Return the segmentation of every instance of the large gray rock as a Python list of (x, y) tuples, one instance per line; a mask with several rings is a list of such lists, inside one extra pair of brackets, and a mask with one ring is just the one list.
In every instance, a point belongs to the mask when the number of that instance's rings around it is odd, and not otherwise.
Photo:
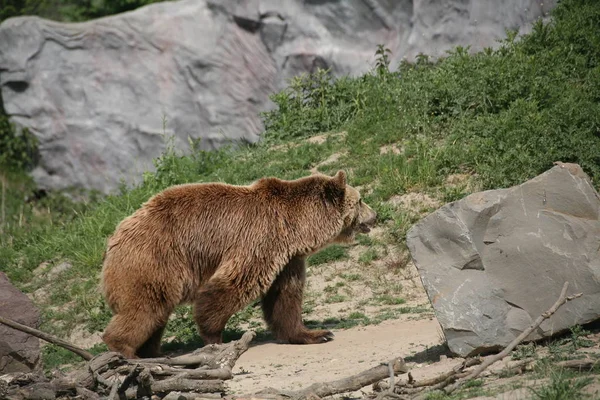
[[(40, 362), (40, 346), (39, 339), (30, 335), (13, 329), (0, 323), (0, 374), (16, 372), (28, 372), (36, 370), (39, 366)], [(38, 328), (40, 320), (39, 312), (30, 299), (11, 284), (4, 273), (0, 271), (0, 316), (11, 319), (24, 325), (34, 328)]]
[(272, 107), (267, 95), (286, 86), (288, 79), (300, 73), (330, 67), (335, 76), (362, 74), (373, 66), (375, 46), (381, 43), (393, 50), (392, 67), (404, 56), (410, 58), (420, 51), (437, 56), (456, 44), (471, 45), (473, 50), (496, 45), (495, 39), (505, 36), (505, 28), (527, 28), (533, 20), (546, 14), (556, 0), (513, 0), (486, 2), (471, 0), (350, 0), (346, 1), (252, 0), (242, 2), (231, 0), (181, 0), (150, 5), (128, 13), (78, 24), (64, 24), (33, 17), (8, 19), (0, 25), (0, 87), (5, 109), (17, 126), (29, 128), (39, 139), (41, 162), (33, 174), (41, 188), (59, 189), (74, 186), (109, 192), (118, 186), (121, 179), (128, 183), (136, 181), (143, 171), (152, 169), (152, 161), (164, 148), (162, 117), (167, 117), (167, 133), (176, 135), (175, 145), (180, 149), (188, 148), (188, 137), (202, 138), (201, 148), (212, 149), (234, 140), (256, 142), (263, 128), (258, 112)]
[(561, 332), (574, 325), (587, 323), (600, 318), (600, 223), (599, 219), (600, 199), (587, 176), (578, 165), (557, 163), (555, 167), (524, 184), (507, 189), (487, 191), (473, 194), (459, 201), (447, 204), (414, 225), (407, 234), (407, 243), (437, 317), (442, 327), (451, 351), (464, 357), (506, 346), (557, 300), (565, 281), (569, 282), (569, 294), (582, 292), (583, 296), (562, 306), (556, 314), (544, 322), (528, 339), (534, 340)]

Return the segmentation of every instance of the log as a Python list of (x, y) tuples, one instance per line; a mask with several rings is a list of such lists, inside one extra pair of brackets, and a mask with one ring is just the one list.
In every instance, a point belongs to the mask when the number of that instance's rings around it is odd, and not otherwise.
[(190, 379), (216, 379), (227, 380), (232, 379), (233, 375), (231, 369), (227, 367), (219, 369), (206, 369), (202, 368), (192, 369), (187, 369), (175, 368), (168, 366), (155, 366), (150, 369), (153, 376), (171, 376), (176, 375), (183, 376)]
[(164, 380), (152, 382), (152, 393), (166, 393), (174, 391), (206, 393), (221, 392), (226, 390), (223, 380), (197, 380), (175, 377)]

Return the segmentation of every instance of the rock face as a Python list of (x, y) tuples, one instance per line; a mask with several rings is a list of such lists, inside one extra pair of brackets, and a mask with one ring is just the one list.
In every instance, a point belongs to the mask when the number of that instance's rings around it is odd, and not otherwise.
[(564, 305), (533, 334), (528, 338), (532, 340), (553, 335), (574, 325), (587, 323), (600, 318), (600, 223), (599, 219), (600, 199), (587, 176), (578, 165), (557, 163), (555, 167), (524, 184), (507, 189), (487, 191), (473, 194), (459, 201), (447, 204), (414, 225), (407, 234), (407, 243), (428, 295), (445, 335), (451, 351), (462, 356), (472, 355), (506, 346), (557, 300), (565, 281), (569, 282), (568, 295), (581, 292), (583, 296)]
[(472, 45), (473, 50), (495, 45), (509, 27), (527, 29), (533, 20), (545, 15), (556, 4), (555, 0), (505, 0), (490, 2), (471, 0), (350, 0), (346, 1), (252, 0), (242, 2), (230, 0), (182, 0), (153, 4), (128, 13), (77, 24), (58, 23), (33, 17), (8, 19), (0, 25), (0, 87), (5, 109), (17, 126), (29, 128), (38, 138), (41, 160), (33, 175), (41, 188), (62, 189), (71, 186), (96, 189), (106, 193), (117, 188), (121, 180), (132, 184), (146, 170), (152, 170), (152, 160), (164, 149), (163, 116), (167, 119), (167, 134), (176, 136), (175, 145), (180, 149), (188, 149), (188, 137), (201, 140), (201, 148), (211, 149), (232, 141), (256, 142), (263, 128), (259, 113), (273, 106), (267, 95), (286, 86), (287, 79), (300, 73), (329, 67), (336, 76), (362, 74), (372, 67), (377, 44), (384, 44), (393, 51), (392, 68), (403, 57), (413, 58), (419, 51), (436, 56), (455, 45)]
[[(36, 369), (39, 365), (40, 357), (40, 346), (39, 339), (35, 337), (0, 324), (0, 374), (15, 372), (29, 372)], [(0, 315), (33, 328), (38, 328), (40, 316), (37, 309), (26, 295), (22, 293), (11, 284), (4, 273), (0, 271)]]

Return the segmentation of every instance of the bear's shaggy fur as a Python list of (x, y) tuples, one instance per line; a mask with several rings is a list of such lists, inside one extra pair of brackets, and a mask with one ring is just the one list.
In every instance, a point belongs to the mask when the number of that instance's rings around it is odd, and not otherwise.
[(376, 217), (375, 212), (363, 203), (357, 190), (346, 184), (346, 173), (340, 171), (333, 177), (318, 174), (290, 181), (273, 178), (263, 178), (248, 186), (236, 186), (219, 183), (186, 184), (171, 187), (149, 199), (141, 208), (120, 223), (108, 241), (102, 272), (102, 284), (105, 297), (114, 314), (102, 337), (110, 349), (130, 358), (155, 356), (159, 353), (161, 337), (169, 316), (178, 304), (193, 303), (195, 321), (205, 344), (221, 343), (221, 335), (229, 317), (261, 295), (264, 318), (277, 339), (299, 344), (321, 343), (332, 338), (331, 332), (324, 330), (309, 330), (303, 325), (301, 317), (306, 257), (332, 243), (352, 242), (356, 231), (368, 232)]

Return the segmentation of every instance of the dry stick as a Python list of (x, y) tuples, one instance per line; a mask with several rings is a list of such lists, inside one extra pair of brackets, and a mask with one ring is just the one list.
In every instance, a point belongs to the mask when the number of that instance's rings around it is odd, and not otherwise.
[(454, 391), (467, 381), (476, 377), (488, 367), (497, 361), (505, 357), (518, 345), (536, 329), (540, 326), (542, 322), (550, 317), (566, 302), (582, 296), (582, 292), (568, 297), (566, 295), (569, 282), (565, 282), (560, 295), (558, 299), (552, 307), (536, 319), (531, 325), (509, 344), (506, 348), (496, 355), (486, 358), (484, 362), (469, 375), (457, 381), (452, 385), (445, 388), (445, 391), (448, 395)]
[(600, 360), (586, 359), (579, 360), (573, 359), (575, 360), (568, 360), (559, 362), (555, 364), (557, 367), (564, 368), (574, 369), (579, 371), (586, 370), (590, 370), (600, 363)]
[(57, 337), (27, 326), (14, 321), (10, 319), (6, 318), (0, 316), (0, 323), (8, 326), (12, 328), (29, 334), (44, 340), (50, 343), (57, 345), (66, 349), (78, 355), (87, 361), (91, 360), (94, 356), (94, 355), (85, 350), (74, 345)]
[[(359, 390), (363, 387), (370, 385), (387, 377), (389, 373), (387, 364), (383, 364), (349, 377), (330, 382), (322, 383), (316, 383), (302, 390), (286, 393), (284, 395), (297, 399), (303, 399), (313, 395), (318, 397), (322, 397)], [(407, 372), (408, 368), (402, 358), (397, 358), (392, 360), (393, 368), (393, 372), (397, 374)]]
[(456, 376), (462, 375), (464, 369), (481, 363), (481, 360), (477, 358), (470, 358), (457, 365), (451, 370), (432, 378), (415, 381), (408, 387), (413, 388), (424, 388), (424, 387), (437, 385), (441, 383), (446, 382), (450, 379), (455, 379)]

